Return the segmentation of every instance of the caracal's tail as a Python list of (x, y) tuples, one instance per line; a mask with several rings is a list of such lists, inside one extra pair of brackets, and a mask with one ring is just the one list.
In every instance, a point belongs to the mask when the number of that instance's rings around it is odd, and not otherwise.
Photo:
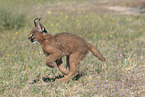
[(94, 54), (92, 55), (96, 56), (99, 60), (104, 61), (105, 61), (105, 59), (100, 53), (93, 45), (89, 44), (88, 45), (89, 50)]

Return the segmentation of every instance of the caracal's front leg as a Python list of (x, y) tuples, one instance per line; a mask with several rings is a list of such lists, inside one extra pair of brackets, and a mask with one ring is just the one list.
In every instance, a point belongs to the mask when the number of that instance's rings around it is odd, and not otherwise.
[(53, 62), (61, 58), (61, 53), (57, 52), (55, 53), (53, 53), (46, 57), (46, 62), (47, 66), (51, 68), (55, 67), (55, 65), (51, 62)]

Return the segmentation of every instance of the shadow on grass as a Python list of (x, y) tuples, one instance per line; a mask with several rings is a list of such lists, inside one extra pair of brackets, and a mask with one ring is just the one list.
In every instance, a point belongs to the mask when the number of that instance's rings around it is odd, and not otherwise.
[[(57, 79), (60, 79), (64, 77), (64, 75), (60, 75), (56, 76), (54, 78), (46, 77), (42, 77), (42, 81), (47, 82), (45, 83), (49, 82), (53, 82)], [(84, 73), (80, 73), (76, 75), (72, 80), (77, 80), (84, 75)], [(36, 82), (40, 81), (41, 77), (40, 79), (40, 76), (38, 77), (31, 82), (31, 84), (35, 84)]]
[(53, 82), (57, 79), (60, 79), (64, 77), (64, 75), (61, 75), (57, 76), (53, 77), (55, 78), (46, 77), (42, 77), (42, 80), (45, 82)]

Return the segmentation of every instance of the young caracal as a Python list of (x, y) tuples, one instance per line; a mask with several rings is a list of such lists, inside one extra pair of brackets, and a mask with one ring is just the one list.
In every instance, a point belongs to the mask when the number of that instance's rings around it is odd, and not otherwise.
[[(55, 67), (55, 65), (51, 62), (56, 62), (57, 66), (61, 72), (65, 75), (63, 78), (59, 79), (58, 80), (66, 82), (67, 81), (76, 76), (79, 70), (79, 65), (81, 60), (85, 57), (89, 50), (90, 51), (100, 60), (103, 61), (105, 61), (105, 59), (96, 48), (92, 45), (86, 42), (81, 38), (79, 36), (68, 33), (63, 33), (57, 34), (54, 36), (50, 35), (52, 34), (47, 33), (47, 31), (40, 22), (40, 19), (42, 18), (36, 18), (34, 21), (34, 27), (30, 33), (30, 37), (28, 38), (32, 43), (37, 42), (38, 42), (41, 44), (43, 51), (46, 56), (46, 62), (47, 66), (51, 68)], [(62, 58), (64, 56), (66, 56), (67, 66), (67, 68), (64, 68)], [(36, 21), (37, 19), (37, 23)]]

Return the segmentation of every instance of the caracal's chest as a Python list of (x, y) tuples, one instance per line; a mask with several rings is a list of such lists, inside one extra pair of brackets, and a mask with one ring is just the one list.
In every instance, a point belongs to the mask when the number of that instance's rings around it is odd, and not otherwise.
[(50, 52), (49, 52), (46, 45), (42, 45), (42, 49), (46, 57), (50, 55), (52, 53)]

